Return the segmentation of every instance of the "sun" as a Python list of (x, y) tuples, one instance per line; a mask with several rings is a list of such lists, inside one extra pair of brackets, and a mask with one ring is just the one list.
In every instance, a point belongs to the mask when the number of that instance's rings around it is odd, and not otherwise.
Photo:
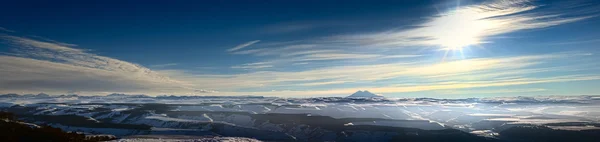
[(476, 14), (470, 12), (460, 11), (456, 11), (442, 17), (438, 19), (439, 25), (437, 25), (439, 28), (438, 33), (434, 37), (434, 42), (441, 46), (442, 49), (447, 50), (460, 50), (470, 45), (478, 44), (482, 42), (482, 38), (486, 30), (489, 23), (487, 21), (483, 20), (477, 18)]
[(478, 40), (471, 37), (459, 35), (456, 35), (458, 36), (448, 41), (443, 42), (441, 45), (443, 50), (461, 50), (471, 45), (477, 44), (479, 43)]
[(449, 54), (452, 51), (458, 51), (460, 56), (464, 59), (465, 57), (463, 49), (474, 46), (475, 47), (483, 47), (479, 44), (486, 43), (484, 39), (491, 32), (495, 32), (498, 26), (502, 25), (502, 22), (488, 18), (491, 15), (484, 11), (476, 10), (469, 8), (458, 8), (454, 10), (442, 13), (426, 24), (431, 29), (427, 33), (432, 33), (430, 36), (431, 40), (431, 44), (439, 46), (441, 50), (445, 51), (442, 61), (444, 61)]

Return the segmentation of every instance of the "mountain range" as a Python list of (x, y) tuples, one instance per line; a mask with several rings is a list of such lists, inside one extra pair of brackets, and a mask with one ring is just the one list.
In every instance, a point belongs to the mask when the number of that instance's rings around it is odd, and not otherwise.
[(252, 96), (236, 97), (201, 96), (167, 96), (155, 97), (135, 95), (116, 94), (105, 96), (89, 96), (67, 95), (60, 96), (30, 95), (7, 95), (0, 98), (0, 111), (13, 112), (18, 119), (26, 123), (38, 125), (46, 125), (66, 131), (81, 132), (87, 135), (113, 135), (118, 138), (166, 136), (240, 137), (268, 141), (474, 141), (478, 142), (485, 141), (593, 141), (599, 138), (600, 96), (538, 97), (474, 98), (460, 99), (410, 98), (390, 98), (374, 97), (369, 91), (359, 91), (357, 96), (370, 96), (361, 97), (284, 98)]

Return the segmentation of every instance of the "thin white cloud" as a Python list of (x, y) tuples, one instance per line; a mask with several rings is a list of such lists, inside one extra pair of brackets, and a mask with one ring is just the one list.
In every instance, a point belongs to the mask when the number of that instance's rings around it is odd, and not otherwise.
[(138, 75), (134, 75), (130, 73), (126, 73), (74, 65), (41, 60), (31, 59), (19, 57), (4, 56), (0, 56), (0, 73), (3, 77), (0, 81), (0, 90), (6, 91), (11, 90), (15, 92), (24, 92), (28, 91), (41, 92), (62, 92), (73, 91), (96, 92), (108, 91), (125, 92), (139, 91), (153, 87), (161, 87), (161, 81), (157, 81), (147, 78), (143, 78)]
[(410, 55), (391, 55), (381, 57), (383, 58), (412, 58), (417, 57), (421, 57), (424, 55), (412, 55), (408, 54)]
[(567, 9), (560, 5), (550, 5), (558, 8), (554, 8), (561, 11), (550, 11), (538, 10), (540, 7), (527, 0), (495, 0), (493, 1), (487, 1), (481, 4), (459, 7), (455, 10), (449, 11), (432, 17), (426, 22), (415, 25), (416, 28), (412, 28), (401, 30), (392, 30), (368, 34), (347, 35), (337, 36), (327, 39), (343, 43), (383, 47), (400, 47), (423, 46), (448, 47), (461, 46), (465, 46), (490, 42), (487, 38), (493, 36), (523, 30), (544, 28), (573, 22), (594, 17), (592, 16), (567, 16), (570, 10), (577, 9), (572, 7)]
[(588, 39), (590, 40), (585, 40), (569, 41), (558, 42), (552, 43), (547, 44), (549, 45), (568, 45), (583, 44), (596, 43), (600, 42), (600, 39)]
[(260, 42), (260, 40), (253, 40), (255, 41), (250, 41), (246, 43), (238, 45), (234, 47), (227, 50), (229, 52), (231, 52), (236, 51), (249, 46), (254, 44)]
[(267, 68), (271, 68), (274, 66), (272, 65), (241, 65), (239, 66), (233, 66), (230, 68), (237, 69), (260, 69)]
[(473, 94), (477, 95), (486, 94), (498, 94), (517, 93), (524, 93), (537, 92), (541, 92), (548, 91), (547, 89), (539, 88), (527, 88), (523, 89), (496, 89), (476, 90), (448, 90), (436, 91), (437, 93), (444, 94), (452, 95), (463, 94)]
[[(422, 53), (416, 51), (434, 47), (438, 50), (492, 42), (490, 38), (499, 35), (524, 30), (545, 28), (574, 22), (594, 17), (588, 12), (583, 14), (574, 9), (584, 9), (590, 7), (580, 8), (585, 5), (570, 4), (566, 5), (561, 4), (540, 6), (531, 1), (525, 0), (494, 0), (472, 5), (460, 6), (453, 10), (441, 13), (430, 17), (424, 22), (399, 30), (395, 29), (382, 32), (362, 33), (347, 35), (340, 35), (312, 40), (266, 43), (262, 44), (258, 49), (238, 50), (232, 54), (262, 56), (268, 58), (261, 62), (270, 62), (269, 67), (285, 68), (298, 62), (312, 63), (329, 62), (360, 62), (370, 61), (376, 64), (379, 59), (405, 58), (423, 57)], [(255, 67), (239, 65), (234, 68), (266, 68), (267, 64)], [(248, 44), (243, 44), (237, 47), (244, 47)], [(385, 47), (383, 48), (371, 48), (373, 47)], [(404, 55), (396, 55), (400, 52)]]
[(345, 47), (329, 46), (314, 44), (309, 44), (295, 43), (288, 45), (285, 44), (272, 47), (264, 47), (256, 49), (244, 50), (233, 52), (233, 54), (244, 55), (250, 55), (264, 57), (268, 57), (267, 61), (261, 61), (269, 64), (263, 64), (259, 66), (251, 67), (254, 65), (237, 65), (232, 68), (256, 68), (277, 67), (288, 66), (300, 62), (308, 63), (311, 62), (334, 61), (355, 61), (359, 60), (363, 61), (380, 59), (403, 58), (410, 58), (421, 57), (422, 55), (413, 54), (399, 55), (397, 54), (391, 55), (368, 53), (363, 52), (365, 51), (355, 51), (348, 49)]
[(16, 31), (11, 30), (1, 27), (0, 26), (0, 31), (9, 32), (13, 33)]
[(244, 69), (246, 70), (257, 69), (272, 68), (273, 66), (273, 62), (256, 62), (252, 63), (248, 63), (240, 65), (233, 66), (230, 68), (235, 69)]
[(179, 65), (178, 63), (165, 63), (167, 64), (162, 64), (150, 65), (150, 67), (155, 68), (162, 68), (174, 66)]
[(500, 86), (509, 86), (531, 84), (561, 82), (583, 81), (590, 80), (600, 80), (600, 75), (564, 75), (560, 76), (551, 77), (535, 78), (511, 79), (504, 80), (486, 81), (466, 82), (462, 82), (443, 84), (422, 85), (418, 86), (394, 87), (378, 87), (370, 89), (375, 92), (382, 93), (388, 93), (411, 92), (425, 91), (436, 90), (459, 89), (470, 88), (495, 87)]
[[(514, 86), (530, 84), (550, 83), (561, 82), (588, 81), (586, 80), (600, 80), (600, 75), (564, 75), (562, 76), (535, 78), (512, 79), (488, 81), (462, 82), (422, 83), (403, 86), (397, 86), (391, 85), (380, 87), (371, 87), (367, 86), (357, 87), (346, 87), (342, 88), (320, 89), (291, 90), (283, 91), (262, 91), (240, 92), (236, 92), (226, 91), (220, 92), (220, 95), (237, 95), (244, 94), (270, 96), (278, 96), (287, 97), (291, 96), (298, 97), (323, 96), (342, 95), (347, 95), (359, 90), (368, 90), (372, 92), (387, 94), (392, 93), (423, 92), (421, 91), (451, 90), (457, 89), (480, 88), (508, 86)], [(531, 92), (542, 91), (544, 90), (519, 90), (525, 92)], [(507, 91), (503, 92), (495, 92), (491, 91), (487, 93), (508, 93)], [(338, 84), (335, 82), (323, 82), (326, 86), (329, 83)], [(320, 84), (308, 84), (308, 86), (317, 85), (322, 85)]]
[(363, 59), (379, 57), (380, 55), (359, 54), (351, 54), (337, 53), (334, 53), (330, 54), (310, 54), (302, 57), (297, 61), (306, 61), (325, 60), (333, 60), (352, 59)]
[(212, 90), (207, 90), (201, 89), (199, 90), (194, 90), (195, 93), (218, 93), (218, 91)]
[[(325, 25), (321, 25), (314, 23), (280, 23), (278, 24), (270, 25), (263, 29), (264, 32), (269, 33), (275, 34), (286, 33), (302, 31), (311, 30), (315, 28), (322, 27)], [(321, 21), (318, 22), (321, 23)]]
[(107, 91), (131, 93), (136, 92), (158, 93), (177, 92), (190, 92), (194, 89), (182, 82), (175, 80), (139, 65), (111, 58), (88, 53), (83, 50), (69, 47), (65, 44), (61, 44), (36, 40), (27, 38), (12, 36), (2, 36), (1, 38), (15, 47), (15, 54), (0, 55), (0, 76), (4, 76), (0, 80), (0, 90), (6, 91), (21, 92), (33, 91), (34, 92), (65, 92), (69, 91), (84, 92), (98, 92)]
[(297, 85), (304, 86), (318, 86), (327, 85), (338, 84), (342, 84), (352, 82), (350, 81), (327, 81), (323, 82), (317, 82), (305, 83), (299, 84)]
[(32, 49), (41, 48), (53, 51), (63, 52), (82, 53), (83, 51), (79, 49), (76, 49), (72, 48), (59, 44), (49, 42), (45, 42), (34, 40), (27, 38), (18, 37), (14, 36), (3, 36), (0, 38), (2, 38), (12, 43), (12, 44), (20, 46), (22, 48), (28, 48)]
[[(136, 64), (83, 52), (79, 50), (46, 42), (20, 38), (4, 38), (19, 48), (16, 55), (6, 55), (0, 56), (0, 76), (0, 90), (12, 92), (62, 92), (75, 91), (85, 93), (111, 92), (140, 93), (153, 95), (160, 94), (182, 94), (215, 93), (214, 95), (271, 95), (282, 96), (329, 95), (351, 93), (357, 89), (370, 90), (380, 93), (412, 92), (455, 89), (521, 85), (528, 84), (592, 80), (599, 80), (600, 76), (596, 74), (578, 74), (569, 62), (577, 62), (593, 56), (589, 54), (571, 53), (563, 53), (523, 56), (469, 59), (445, 62), (406, 62), (400, 61), (393, 63), (362, 65), (335, 66), (297, 71), (259, 71), (240, 74), (200, 74), (179, 70), (166, 70), (154, 71)], [(364, 86), (375, 81), (392, 80), (399, 78), (404, 81), (392, 83), (386, 86)], [(314, 89), (310, 88), (344, 84), (345, 88)], [(244, 64), (248, 66), (263, 66), (271, 64), (269, 61)], [(575, 68), (581, 70), (597, 70), (596, 64)], [(294, 91), (269, 91), (273, 88), (291, 88), (295, 87)], [(266, 91), (240, 91), (240, 89), (257, 89)], [(535, 74), (545, 72), (551, 75), (540, 76)], [(352, 86), (356, 83), (363, 84), (359, 86)]]
[[(374, 81), (391, 80), (395, 79), (403, 81), (393, 83), (386, 87), (371, 87), (362, 85), (357, 87), (369, 90), (375, 90), (385, 93), (409, 92), (454, 89), (520, 85), (527, 84), (590, 80), (596, 80), (600, 77), (595, 74), (577, 74), (575, 69), (592, 70), (596, 69), (583, 66), (571, 65), (556, 65), (571, 62), (578, 62), (589, 55), (566, 53), (558, 53), (554, 54), (490, 58), (479, 58), (437, 63), (405, 63), (401, 62), (385, 64), (336, 66), (302, 71), (289, 72), (269, 71), (261, 71), (242, 74), (216, 75), (196, 75), (183, 72), (173, 72), (165, 73), (174, 78), (195, 84), (202, 84), (207, 88), (224, 90), (220, 93), (246, 88), (301, 88), (296, 93), (304, 93), (308, 95), (320, 92), (329, 92), (334, 94), (335, 90), (342, 92), (350, 92), (357, 89), (356, 87), (340, 88), (332, 88), (325, 90), (314, 90), (309, 88), (313, 87), (340, 84), (351, 86), (355, 83), (369, 84)], [(560, 75), (543, 76), (535, 75), (539, 73), (546, 73), (551, 74), (560, 73)], [(252, 65), (263, 65), (269, 63), (261, 62)], [(257, 94), (263, 94), (260, 92), (251, 92)], [(272, 94), (271, 91), (265, 94)]]
[[(547, 5), (541, 6), (527, 0), (495, 0), (472, 5), (462, 6), (450, 11), (429, 17), (426, 21), (400, 30), (391, 30), (380, 32), (333, 36), (316, 40), (270, 43), (263, 43), (260, 48), (233, 52), (235, 54), (271, 57), (260, 64), (244, 64), (233, 68), (258, 68), (263, 70), (244, 74), (230, 75), (211, 75), (195, 76), (207, 80), (228, 80), (212, 82), (208, 87), (229, 90), (236, 90), (242, 88), (253, 88), (284, 87), (303, 88), (297, 86), (309, 86), (314, 87), (338, 84), (350, 85), (354, 83), (363, 83), (362, 87), (369, 88), (384, 92), (406, 92), (483, 87), (488, 86), (496, 86), (583, 80), (596, 80), (596, 75), (586, 75), (578, 79), (560, 78), (565, 76), (576, 75), (575, 69), (586, 70), (595, 70), (589, 67), (561, 66), (554, 65), (558, 62), (566, 62), (578, 60), (572, 57), (582, 55), (561, 53), (555, 54), (490, 58), (478, 58), (438, 63), (414, 63), (404, 59), (420, 57), (424, 56), (411, 51), (423, 47), (440, 47), (444, 48), (493, 42), (491, 37), (518, 31), (545, 28), (574, 22), (594, 17), (588, 13), (581, 13), (581, 5)], [(326, 61), (332, 66), (317, 68), (309, 68), (302, 71), (270, 71), (265, 68), (294, 67), (296, 63), (311, 64), (317, 64)], [(365, 83), (394, 79), (405, 80), (416, 80), (417, 84), (409, 82), (395, 84), (385, 87), (374, 87), (364, 86)], [(332, 88), (327, 91), (320, 91), (329, 93), (342, 92), (350, 92), (355, 89)], [(356, 65), (333, 61), (346, 61), (350, 62), (367, 61), (369, 65)], [(559, 73), (563, 75), (532, 77), (537, 73)], [(393, 63), (383, 64), (376, 59), (391, 59), (400, 58)], [(295, 91), (285, 93), (318, 93), (319, 89), (311, 91)], [(208, 84), (201, 80), (198, 84)], [(403, 53), (400, 55), (388, 52)], [(373, 47), (388, 47), (386, 48), (371, 48)], [(514, 80), (520, 78), (524, 80)], [(178, 76), (183, 74), (174, 74)]]
[(264, 56), (277, 55), (288, 54), (292, 52), (305, 51), (307, 50), (316, 51), (312, 49), (318, 45), (310, 44), (291, 44), (289, 45), (277, 46), (269, 48), (265, 48), (253, 49), (241, 51), (234, 52), (234, 54), (250, 54), (258, 56)]

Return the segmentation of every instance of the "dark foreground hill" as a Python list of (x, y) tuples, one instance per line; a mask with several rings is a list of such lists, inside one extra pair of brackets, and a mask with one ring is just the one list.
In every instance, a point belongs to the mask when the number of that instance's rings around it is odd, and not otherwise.
[(48, 126), (42, 125), (42, 126), (26, 123), (16, 120), (12, 113), (4, 112), (0, 112), (0, 140), (4, 142), (56, 142), (86, 142), (105, 141), (114, 139), (116, 137), (106, 136), (91, 136), (86, 137), (86, 135), (78, 133), (72, 132), (64, 132), (59, 128), (55, 128)]

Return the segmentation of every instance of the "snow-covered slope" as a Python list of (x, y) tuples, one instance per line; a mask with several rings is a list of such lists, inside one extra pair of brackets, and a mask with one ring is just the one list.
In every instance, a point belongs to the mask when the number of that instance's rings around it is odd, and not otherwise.
[(113, 142), (262, 142), (259, 140), (247, 138), (235, 137), (223, 137), (203, 138), (172, 138), (168, 136), (156, 136), (152, 138), (127, 138), (110, 141)]
[[(270, 141), (287, 141), (291, 140), (310, 141), (342, 141), (346, 140), (385, 141), (407, 136), (421, 137), (426, 134), (436, 135), (443, 134), (464, 136), (470, 138), (475, 135), (489, 136), (516, 126), (530, 125), (545, 126), (555, 129), (600, 129), (600, 97), (596, 96), (487, 98), (451, 99), (417, 98), (347, 97), (303, 98), (230, 97), (180, 97), (176, 96), (156, 97), (118, 95), (104, 96), (84, 96), (38, 97), (12, 95), (0, 98), (0, 111), (8, 111), (18, 114), (29, 123), (47, 124), (71, 131), (78, 131), (94, 134), (112, 134), (117, 136), (138, 135), (189, 135), (247, 137)], [(358, 91), (356, 96), (374, 96), (369, 91)], [(458, 131), (445, 131), (451, 128)]]

